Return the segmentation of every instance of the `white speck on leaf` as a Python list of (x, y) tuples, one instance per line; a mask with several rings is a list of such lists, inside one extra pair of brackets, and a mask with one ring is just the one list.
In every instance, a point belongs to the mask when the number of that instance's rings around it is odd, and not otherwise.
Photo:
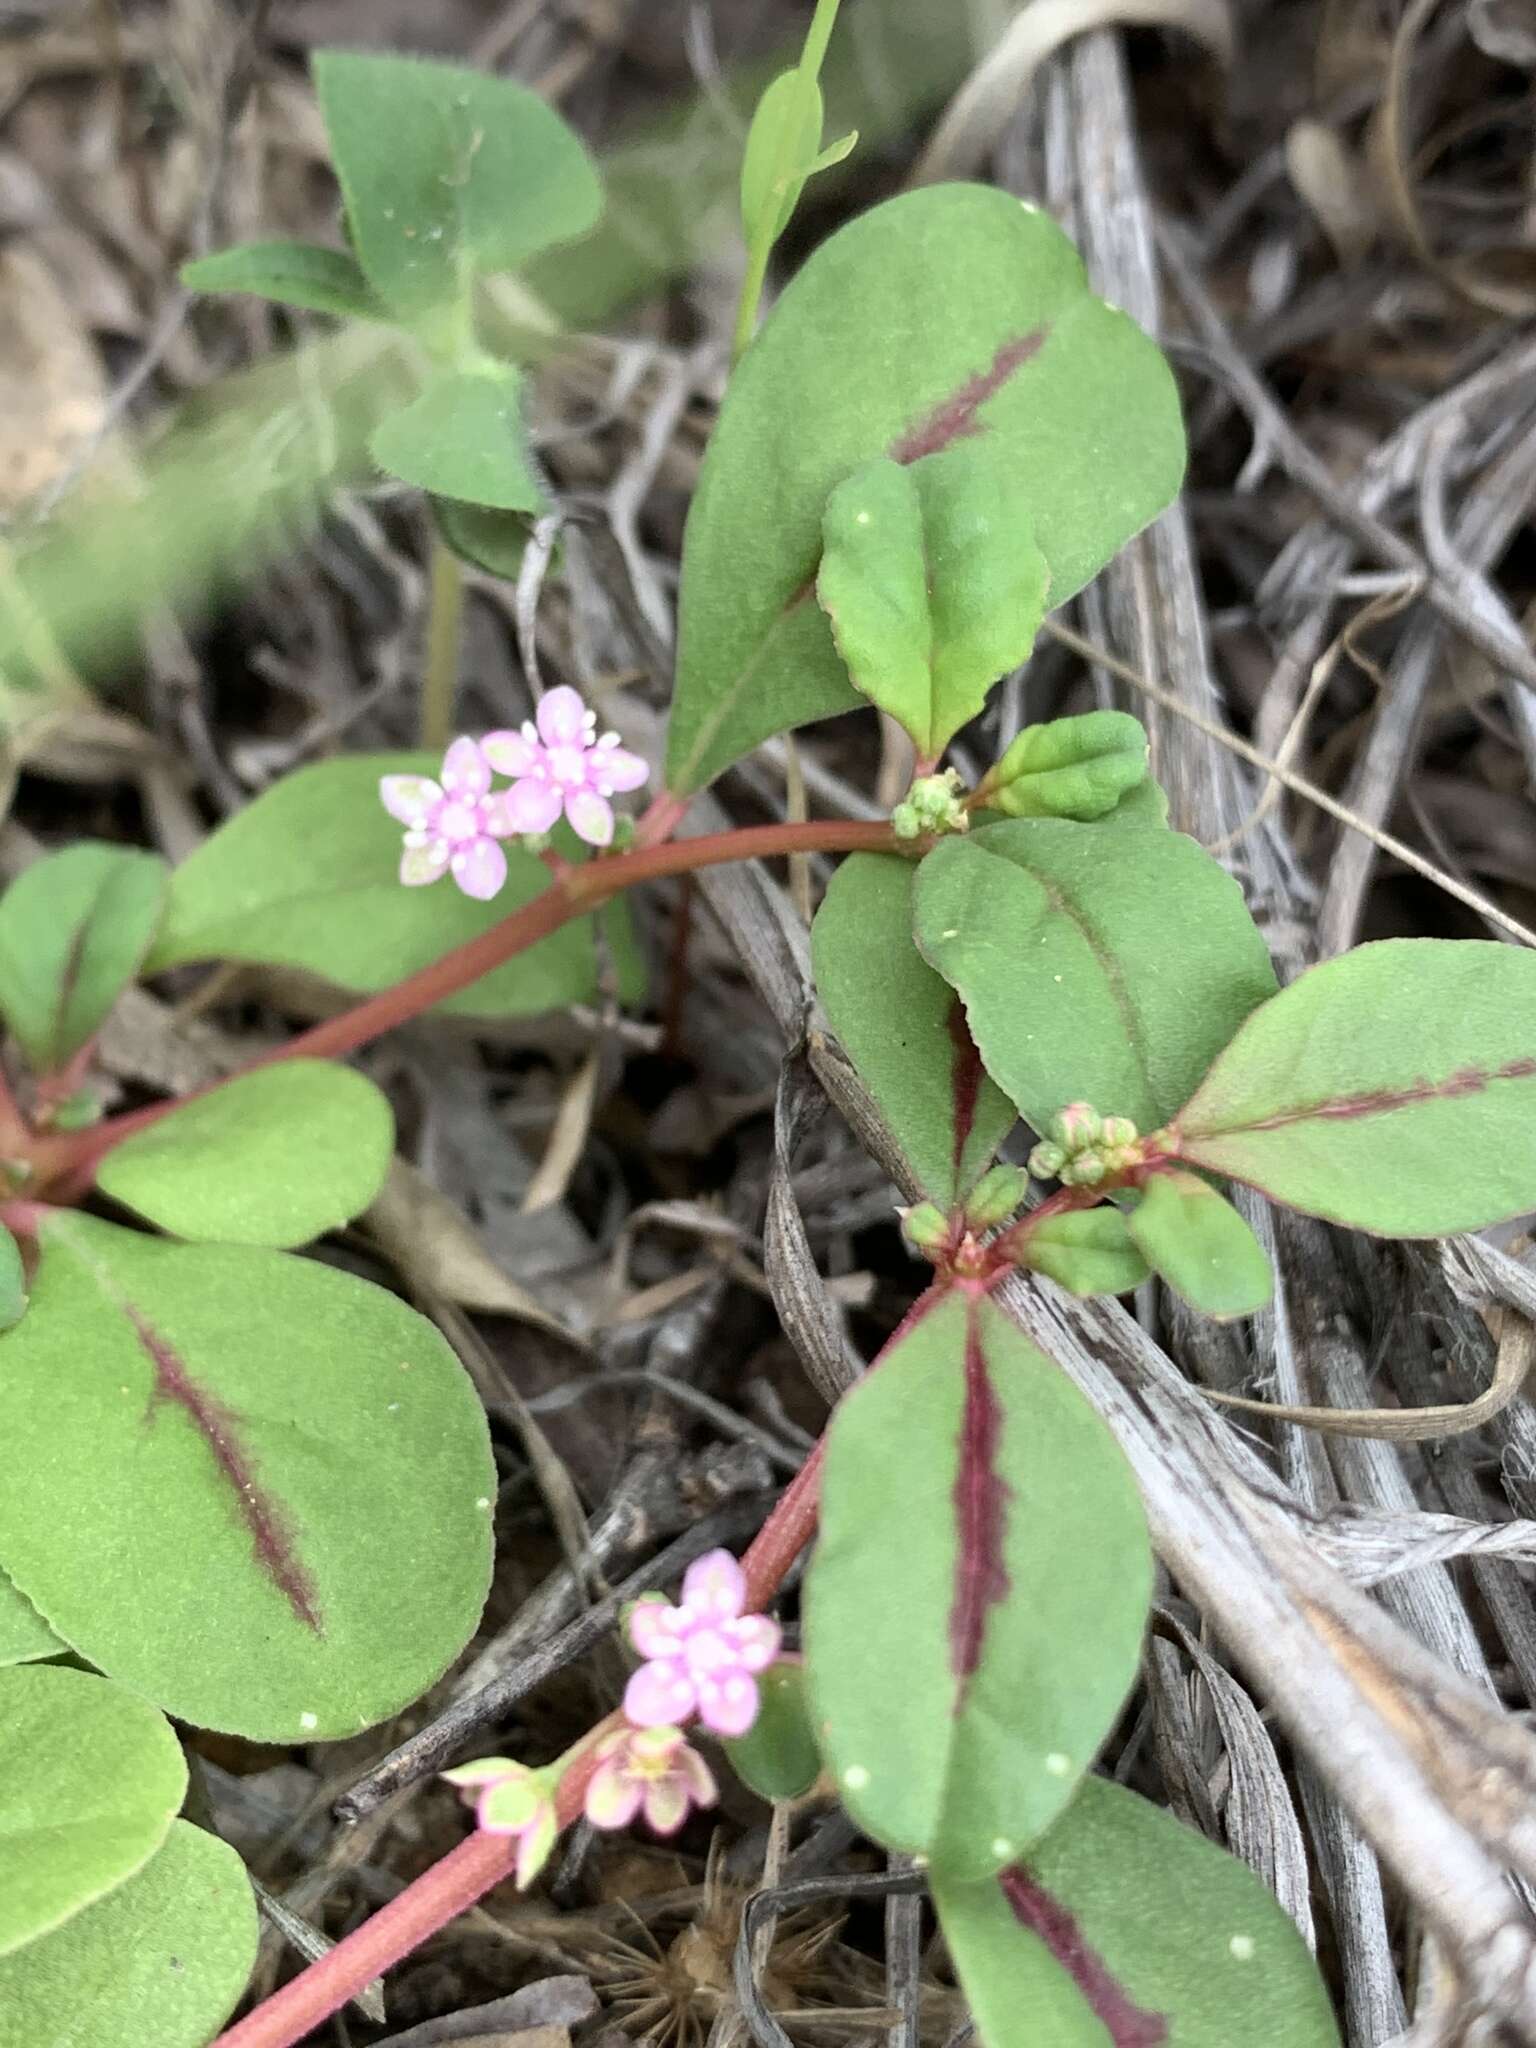
[(866, 510), (859, 512), (856, 516), (856, 523), (862, 526), (870, 524), (871, 514)]
[(1236, 1960), (1247, 1961), (1253, 1958), (1256, 1946), (1252, 1937), (1245, 1935), (1234, 1935), (1228, 1943), (1230, 1953)]
[(1007, 1838), (994, 1838), (990, 1846), (991, 1854), (998, 1859), (1011, 1859), (1015, 1851), (1015, 1844)]
[(477, 1509), (483, 1511), (489, 1509), (491, 1505), (489, 1497), (482, 1496), (477, 1498), (475, 1505)]
[(318, 1728), (318, 1716), (312, 1712), (306, 1711), (300, 1714), (300, 1727), (306, 1731)]
[(1045, 1759), (1045, 1769), (1054, 1776), (1065, 1777), (1069, 1775), (1072, 1769), (1071, 1758), (1062, 1752), (1050, 1752)]
[(849, 1790), (858, 1791), (866, 1788), (870, 1781), (870, 1772), (863, 1765), (851, 1765), (843, 1772), (843, 1783)]

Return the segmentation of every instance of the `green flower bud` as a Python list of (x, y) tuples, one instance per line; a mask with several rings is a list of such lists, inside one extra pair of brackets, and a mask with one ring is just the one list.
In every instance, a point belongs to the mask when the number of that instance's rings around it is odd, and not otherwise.
[(1122, 1117), (1109, 1117), (1102, 1122), (1101, 1140), (1105, 1146), (1119, 1148), (1135, 1145), (1139, 1137), (1137, 1127), (1132, 1120)]
[(950, 1233), (949, 1220), (937, 1206), (929, 1201), (899, 1211), (903, 1234), (914, 1248), (923, 1253), (932, 1253), (942, 1248)]
[(1099, 1141), (1103, 1131), (1103, 1122), (1096, 1111), (1086, 1102), (1075, 1102), (1066, 1106), (1052, 1121), (1049, 1135), (1070, 1154)]
[(957, 772), (951, 769), (938, 774), (918, 779), (911, 786), (904, 801), (892, 811), (892, 826), (898, 837), (907, 838), (925, 834), (944, 834), (966, 831), (969, 820), (960, 798), (961, 780)]
[(1028, 1172), (1042, 1180), (1056, 1177), (1061, 1173), (1068, 1155), (1061, 1146), (1049, 1141), (1043, 1141), (1035, 1146), (1028, 1156)]
[(1060, 1176), (1064, 1184), (1076, 1186), (1092, 1186), (1103, 1180), (1108, 1170), (1104, 1157), (1094, 1148), (1086, 1148), (1069, 1159), (1063, 1167)]
[(893, 809), (890, 822), (895, 835), (902, 839), (914, 839), (919, 836), (923, 828), (916, 808), (909, 802), (902, 802)]

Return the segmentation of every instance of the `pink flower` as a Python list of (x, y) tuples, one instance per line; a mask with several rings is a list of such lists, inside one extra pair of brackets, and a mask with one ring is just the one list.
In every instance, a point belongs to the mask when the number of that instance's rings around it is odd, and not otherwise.
[(674, 1606), (658, 1597), (642, 1599), (631, 1611), (628, 1626), (631, 1644), (645, 1661), (630, 1677), (623, 1706), (628, 1719), (641, 1729), (680, 1723), (696, 1711), (706, 1726), (720, 1735), (736, 1737), (750, 1729), (758, 1710), (757, 1674), (769, 1667), (779, 1651), (780, 1629), (764, 1615), (743, 1615), (747, 1589), (744, 1571), (728, 1551), (718, 1550), (697, 1559), (684, 1576), (681, 1604)]
[(502, 731), (487, 734), (481, 745), (486, 760), (499, 772), (515, 778), (503, 797), (513, 832), (541, 835), (551, 829), (563, 811), (574, 832), (591, 846), (607, 847), (614, 836), (614, 813), (608, 800), (614, 793), (635, 790), (648, 778), (647, 763), (622, 748), (617, 733), (596, 734), (596, 719), (575, 690), (561, 685), (543, 695), (534, 721), (525, 722), (520, 732)]
[(719, 1792), (708, 1766), (675, 1725), (620, 1729), (606, 1736), (597, 1747), (598, 1764), (588, 1785), (584, 1809), (587, 1820), (600, 1829), (615, 1830), (629, 1826), (643, 1808), (645, 1821), (660, 1835), (676, 1833), (692, 1806), (705, 1807), (715, 1804)]
[(440, 782), (408, 773), (381, 777), (380, 797), (389, 814), (407, 827), (398, 878), (409, 887), (432, 883), (448, 871), (464, 894), (482, 901), (496, 896), (508, 873), (505, 854), (497, 841), (521, 829), (508, 818), (508, 792), (491, 794), (491, 772), (479, 746), (470, 737), (455, 738), (444, 756)]
[(441, 1774), (446, 1780), (471, 1795), (480, 1831), (517, 1837), (519, 1844), (515, 1873), (517, 1886), (524, 1889), (547, 1859), (559, 1832), (553, 1795), (547, 1774), (507, 1759), (493, 1757), (464, 1764)]

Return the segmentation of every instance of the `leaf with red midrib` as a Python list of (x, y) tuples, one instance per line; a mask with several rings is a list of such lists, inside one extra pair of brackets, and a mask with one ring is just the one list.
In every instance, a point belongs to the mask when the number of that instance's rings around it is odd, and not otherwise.
[(828, 1436), (818, 1540), (804, 1599), (806, 1666), (815, 1723), (843, 1799), (865, 1830), (893, 1849), (927, 1856), (934, 1868), (973, 1878), (1003, 1867), (1059, 1813), (1119, 1711), (1137, 1669), (1151, 1583), (1150, 1549), (1140, 1502), (1122, 1454), (1080, 1394), (983, 1295), (935, 1289), (840, 1406)]
[(340, 1737), (399, 1711), (435, 1681), (476, 1627), (489, 1579), (495, 1475), (483, 1412), (461, 1367), (437, 1331), (390, 1293), (330, 1267), (257, 1248), (171, 1244), (63, 1211), (45, 1222), (29, 1315), (0, 1341), (0, 1437), (7, 1445), (7, 1482), (0, 1490), (0, 1566), (66, 1642), (106, 1674), (186, 1720), (268, 1742)]
[(855, 219), (821, 244), (792, 280), (733, 376), (689, 512), (680, 603), (678, 673), (669, 728), (667, 786), (680, 795), (700, 788), (763, 738), (859, 705), (825, 615), (811, 599), (822, 550), (822, 518), (833, 491), (863, 465), (885, 456), (904, 466), (945, 465), (995, 511), (998, 493), (984, 478), (1005, 475), (1021, 494), (1008, 517), (1026, 523), (1049, 571), (1049, 602), (1062, 604), (1174, 496), (1183, 471), (1184, 445), (1175, 386), (1157, 349), (1127, 317), (1091, 295), (1078, 255), (1049, 217), (989, 188), (951, 183), (905, 194)]
[(1339, 2036), (1324, 1986), (1305, 1942), (1268, 1889), (1247, 1867), (1134, 1793), (1092, 1777), (1021, 1864), (984, 1883), (958, 1883), (941, 1872), (934, 1879), (934, 1899), (945, 1940), (980, 2034), (991, 2048), (1233, 2048), (1338, 2048)]
[(1168, 1146), (1192, 1163), (1248, 1183), (1294, 1208), (1384, 1235), (1422, 1237), (1474, 1230), (1536, 1207), (1536, 952), (1483, 941), (1393, 940), (1370, 944), (1309, 970), (1249, 1017), (1172, 1123)]

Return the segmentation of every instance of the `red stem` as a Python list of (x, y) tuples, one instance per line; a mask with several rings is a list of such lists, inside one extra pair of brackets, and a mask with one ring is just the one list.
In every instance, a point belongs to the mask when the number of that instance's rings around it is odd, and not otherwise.
[[(885, 823), (858, 821), (811, 821), (761, 826), (646, 847), (567, 870), (544, 892), (495, 926), (366, 1001), (299, 1034), (226, 1078), (235, 1079), (259, 1066), (294, 1057), (322, 1058), (348, 1054), (470, 985), (575, 918), (586, 914), (628, 887), (714, 865), (811, 851), (918, 850), (913, 843), (899, 843)], [(65, 1175), (72, 1192), (84, 1192), (98, 1163), (115, 1145), (171, 1113), (208, 1088), (115, 1117), (82, 1132), (43, 1136), (28, 1147), (37, 1183), (50, 1189)]]

